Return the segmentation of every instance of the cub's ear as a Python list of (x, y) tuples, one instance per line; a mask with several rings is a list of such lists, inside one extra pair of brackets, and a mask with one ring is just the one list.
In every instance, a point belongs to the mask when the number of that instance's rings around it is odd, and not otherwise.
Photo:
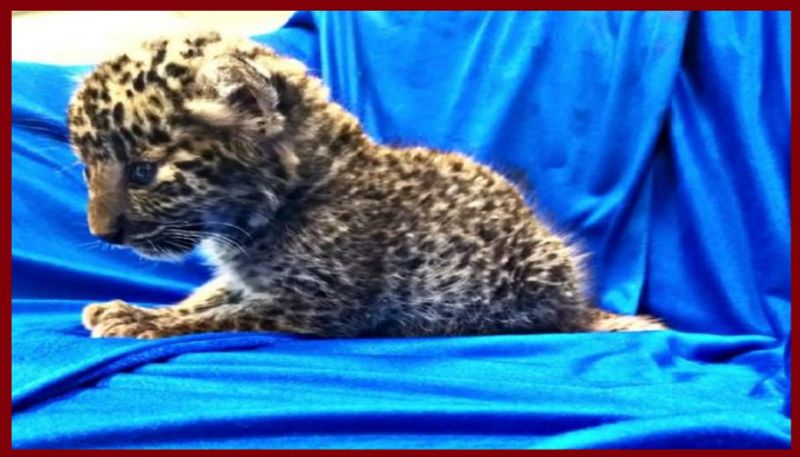
[(283, 131), (285, 119), (278, 109), (279, 94), (270, 83), (270, 76), (265, 69), (260, 68), (247, 58), (229, 55), (214, 58), (202, 65), (198, 71), (196, 80), (200, 90), (200, 96), (186, 103), (186, 108), (192, 117), (206, 123), (219, 127), (239, 128), (247, 133), (273, 136)]

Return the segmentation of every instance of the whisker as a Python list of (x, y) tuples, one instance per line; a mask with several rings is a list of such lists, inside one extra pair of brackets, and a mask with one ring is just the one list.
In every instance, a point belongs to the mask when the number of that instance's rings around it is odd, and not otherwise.
[(212, 232), (202, 231), (187, 231), (172, 227), (169, 229), (169, 233), (175, 237), (185, 240), (195, 242), (205, 237), (218, 241), (232, 248), (239, 250), (243, 255), (247, 256), (248, 254), (247, 250), (240, 244), (231, 238), (221, 234)]
[(219, 221), (206, 221), (200, 224), (185, 223), (187, 224), (170, 224), (171, 226), (176, 227), (182, 227), (198, 225), (207, 225), (211, 224), (215, 225), (219, 225), (237, 230), (243, 235), (247, 237), (251, 241), (253, 240), (252, 235), (247, 231), (241, 227), (237, 225), (230, 223)]

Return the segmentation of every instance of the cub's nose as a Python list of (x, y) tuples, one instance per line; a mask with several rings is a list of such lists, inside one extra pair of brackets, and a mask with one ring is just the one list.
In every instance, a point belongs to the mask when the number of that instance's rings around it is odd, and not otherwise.
[(125, 238), (125, 228), (126, 222), (124, 216), (119, 216), (113, 223), (107, 224), (100, 230), (96, 231), (92, 230), (92, 234), (97, 237), (111, 244), (118, 245), (123, 243)]

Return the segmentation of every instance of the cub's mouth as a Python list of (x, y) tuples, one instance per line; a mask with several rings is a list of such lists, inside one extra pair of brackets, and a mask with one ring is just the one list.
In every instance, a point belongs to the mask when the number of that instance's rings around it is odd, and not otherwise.
[(158, 225), (143, 233), (133, 234), (126, 237), (125, 244), (144, 257), (159, 260), (176, 260), (189, 253), (205, 238), (202, 226), (195, 224), (177, 224), (175, 225)]
[(210, 240), (224, 248), (244, 253), (246, 247), (252, 240), (252, 227), (245, 223), (238, 225), (220, 217), (213, 218), (205, 217), (202, 221), (194, 220), (139, 220), (120, 217), (113, 236), (107, 235), (95, 235), (111, 244), (132, 249), (143, 257), (158, 260), (178, 260), (196, 248), (205, 240)]

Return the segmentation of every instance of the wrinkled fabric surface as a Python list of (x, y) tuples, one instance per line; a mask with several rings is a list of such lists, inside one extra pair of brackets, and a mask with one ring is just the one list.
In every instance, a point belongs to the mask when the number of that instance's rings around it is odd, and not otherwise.
[(86, 197), (80, 167), (69, 150), (64, 116), (70, 93), (88, 68), (12, 63), (12, 232), (13, 278), (12, 341), (12, 445), (17, 448), (691, 448), (789, 448), (790, 235), (789, 194), (790, 89), (790, 13), (771, 12), (551, 13), (377, 13), (297, 13), (282, 30), (255, 38), (303, 61), (332, 88), (332, 97), (360, 117), (369, 133), (384, 142), (462, 151), (498, 169), (525, 190), (527, 199), (555, 228), (568, 233), (590, 254), (592, 288), (602, 307), (622, 313), (647, 312), (664, 318), (674, 330), (650, 333), (492, 336), (451, 338), (324, 340), (276, 334), (232, 333), (196, 335), (153, 341), (90, 338), (79, 322), (84, 303), (117, 298), (146, 305), (176, 302), (210, 275), (198, 256), (177, 264), (148, 262), (125, 250), (110, 249), (91, 239), (85, 221)]

